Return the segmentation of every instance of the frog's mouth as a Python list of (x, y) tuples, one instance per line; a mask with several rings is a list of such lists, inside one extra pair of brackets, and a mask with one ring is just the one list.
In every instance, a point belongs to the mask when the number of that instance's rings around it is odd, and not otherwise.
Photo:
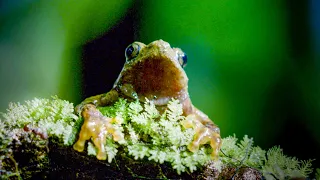
[(138, 62), (137, 62), (124, 72), (123, 72), (121, 80), (121, 84), (130, 84), (139, 97), (140, 100), (146, 98), (155, 102), (155, 104), (160, 105), (166, 104), (171, 98), (182, 99), (187, 92), (187, 87), (188, 79), (185, 73), (178, 63), (175, 62), (165, 56), (155, 56), (153, 57), (149, 57)]

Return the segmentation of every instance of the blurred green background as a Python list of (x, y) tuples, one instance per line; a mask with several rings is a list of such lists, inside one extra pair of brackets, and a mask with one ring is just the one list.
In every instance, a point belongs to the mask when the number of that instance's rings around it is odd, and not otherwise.
[(182, 48), (188, 55), (188, 64), (186, 69), (189, 79), (189, 90), (193, 104), (206, 113), (220, 128), (223, 137), (235, 134), (240, 138), (246, 134), (254, 138), (256, 144), (266, 149), (279, 144), (284, 150), (285, 154), (303, 159), (319, 159), (313, 163), (320, 168), (320, 130), (320, 13), (320, 1), (315, 0), (303, 1), (278, 0), (260, 1), (249, 0), (237, 1), (212, 0), (204, 1), (161, 0), (147, 1), (122, 1), (118, 0), (100, 1), (70, 1), (58, 0), (54, 1), (28, 0), (13, 1), (5, 0), (0, 2), (0, 74), (1, 92), (0, 111), (4, 112), (10, 101), (19, 102), (37, 97), (49, 98), (53, 94), (76, 104), (88, 96), (106, 92), (111, 88), (120, 71), (125, 60), (124, 50), (132, 41), (140, 41), (147, 44), (158, 39), (163, 39), (173, 46)]

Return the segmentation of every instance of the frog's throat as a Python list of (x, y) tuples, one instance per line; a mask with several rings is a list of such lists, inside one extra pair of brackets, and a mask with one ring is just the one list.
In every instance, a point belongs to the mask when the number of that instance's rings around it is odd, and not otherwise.
[(167, 56), (163, 55), (158, 55), (156, 56), (148, 56), (130, 64), (126, 64), (124, 69), (119, 76), (115, 84), (116, 86), (118, 85), (131, 84), (139, 95), (144, 95), (149, 98), (151, 94), (159, 97), (163, 97), (178, 96), (179, 92), (183, 89), (187, 87), (188, 79), (185, 73), (179, 64), (174, 60)]

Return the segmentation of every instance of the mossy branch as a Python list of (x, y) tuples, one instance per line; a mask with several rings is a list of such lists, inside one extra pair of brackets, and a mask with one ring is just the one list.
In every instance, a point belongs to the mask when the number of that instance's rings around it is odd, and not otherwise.
[[(257, 146), (253, 146), (253, 139), (246, 136), (239, 142), (235, 135), (223, 138), (219, 161), (214, 162), (210, 160), (211, 149), (207, 146), (203, 146), (199, 151), (192, 153), (186, 147), (190, 142), (194, 134), (193, 129), (185, 129), (180, 124), (185, 118), (182, 114), (182, 107), (177, 100), (170, 101), (165, 112), (161, 113), (156, 109), (155, 105), (148, 101), (142, 104), (138, 102), (128, 102), (124, 99), (120, 99), (112, 106), (98, 108), (104, 115), (110, 117), (119, 117), (123, 119), (122, 123), (114, 126), (126, 136), (122, 142), (115, 142), (110, 136), (107, 140), (106, 147), (108, 159), (102, 163), (107, 167), (111, 165), (120, 169), (118, 163), (123, 164), (127, 172), (135, 175), (135, 177), (140, 177), (136, 163), (141, 162), (140, 167), (148, 165), (153, 166), (159, 169), (157, 178), (166, 178), (187, 176), (197, 177), (210, 176), (214, 177), (227, 176), (228, 172), (234, 177), (245, 168), (254, 169), (268, 179), (280, 179), (298, 177), (307, 177), (312, 173), (311, 160), (301, 161), (293, 157), (285, 156), (278, 145), (266, 151)], [(75, 142), (83, 120), (74, 114), (74, 107), (72, 103), (55, 97), (51, 99), (40, 99), (36, 98), (23, 104), (17, 103), (10, 103), (6, 113), (2, 113), (0, 121), (0, 175), (7, 178), (11, 176), (22, 177), (33, 177), (38, 172), (46, 169), (51, 155), (47, 147), (61, 148), (70, 153), (77, 160), (76, 152), (69, 147)], [(21, 150), (21, 154), (28, 152), (33, 155), (32, 162), (39, 168), (25, 168), (19, 158), (27, 158), (18, 156)], [(92, 144), (88, 143), (87, 151), (90, 161), (97, 161), (91, 155), (96, 155), (96, 149)], [(320, 170), (318, 168), (316, 175), (319, 179)], [(207, 175), (208, 169), (214, 170)], [(178, 174), (172, 176), (174, 170)], [(50, 141), (55, 144), (50, 147)], [(164, 171), (163, 168), (173, 169)], [(133, 171), (131, 167), (136, 167)]]

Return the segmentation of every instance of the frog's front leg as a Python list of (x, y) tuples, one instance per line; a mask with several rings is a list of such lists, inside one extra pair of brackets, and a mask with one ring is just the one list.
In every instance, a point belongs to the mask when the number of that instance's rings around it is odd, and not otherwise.
[(186, 102), (188, 104), (184, 103), (184, 112), (186, 116), (186, 120), (182, 122), (182, 125), (186, 128), (193, 128), (195, 129), (195, 133), (193, 141), (188, 145), (188, 149), (192, 152), (196, 152), (199, 149), (200, 145), (206, 144), (209, 143), (213, 151), (212, 150), (211, 157), (213, 159), (217, 159), (218, 155), (221, 145), (220, 129), (201, 111), (196, 108), (190, 103)]
[(114, 88), (107, 93), (94, 96), (87, 98), (78, 105), (77, 105), (75, 109), (76, 113), (80, 115), (85, 105), (90, 104), (92, 104), (96, 106), (105, 106), (111, 104), (117, 100), (119, 96), (119, 94)]
[(119, 95), (115, 89), (113, 89), (107, 93), (90, 97), (86, 99), (78, 105), (77, 105), (75, 109), (77, 113), (83, 117), (84, 121), (80, 131), (78, 140), (73, 146), (74, 149), (80, 152), (84, 151), (84, 148), (86, 141), (91, 139), (98, 151), (97, 154), (97, 159), (101, 160), (105, 160), (107, 156), (105, 150), (106, 139), (108, 134), (112, 134), (114, 141), (119, 141), (123, 139), (123, 134), (119, 131), (114, 129), (113, 124), (116, 123), (118, 124), (121, 123), (117, 118), (110, 118), (104, 117), (101, 113), (96, 107), (99, 106), (105, 106), (111, 104), (117, 100)]

